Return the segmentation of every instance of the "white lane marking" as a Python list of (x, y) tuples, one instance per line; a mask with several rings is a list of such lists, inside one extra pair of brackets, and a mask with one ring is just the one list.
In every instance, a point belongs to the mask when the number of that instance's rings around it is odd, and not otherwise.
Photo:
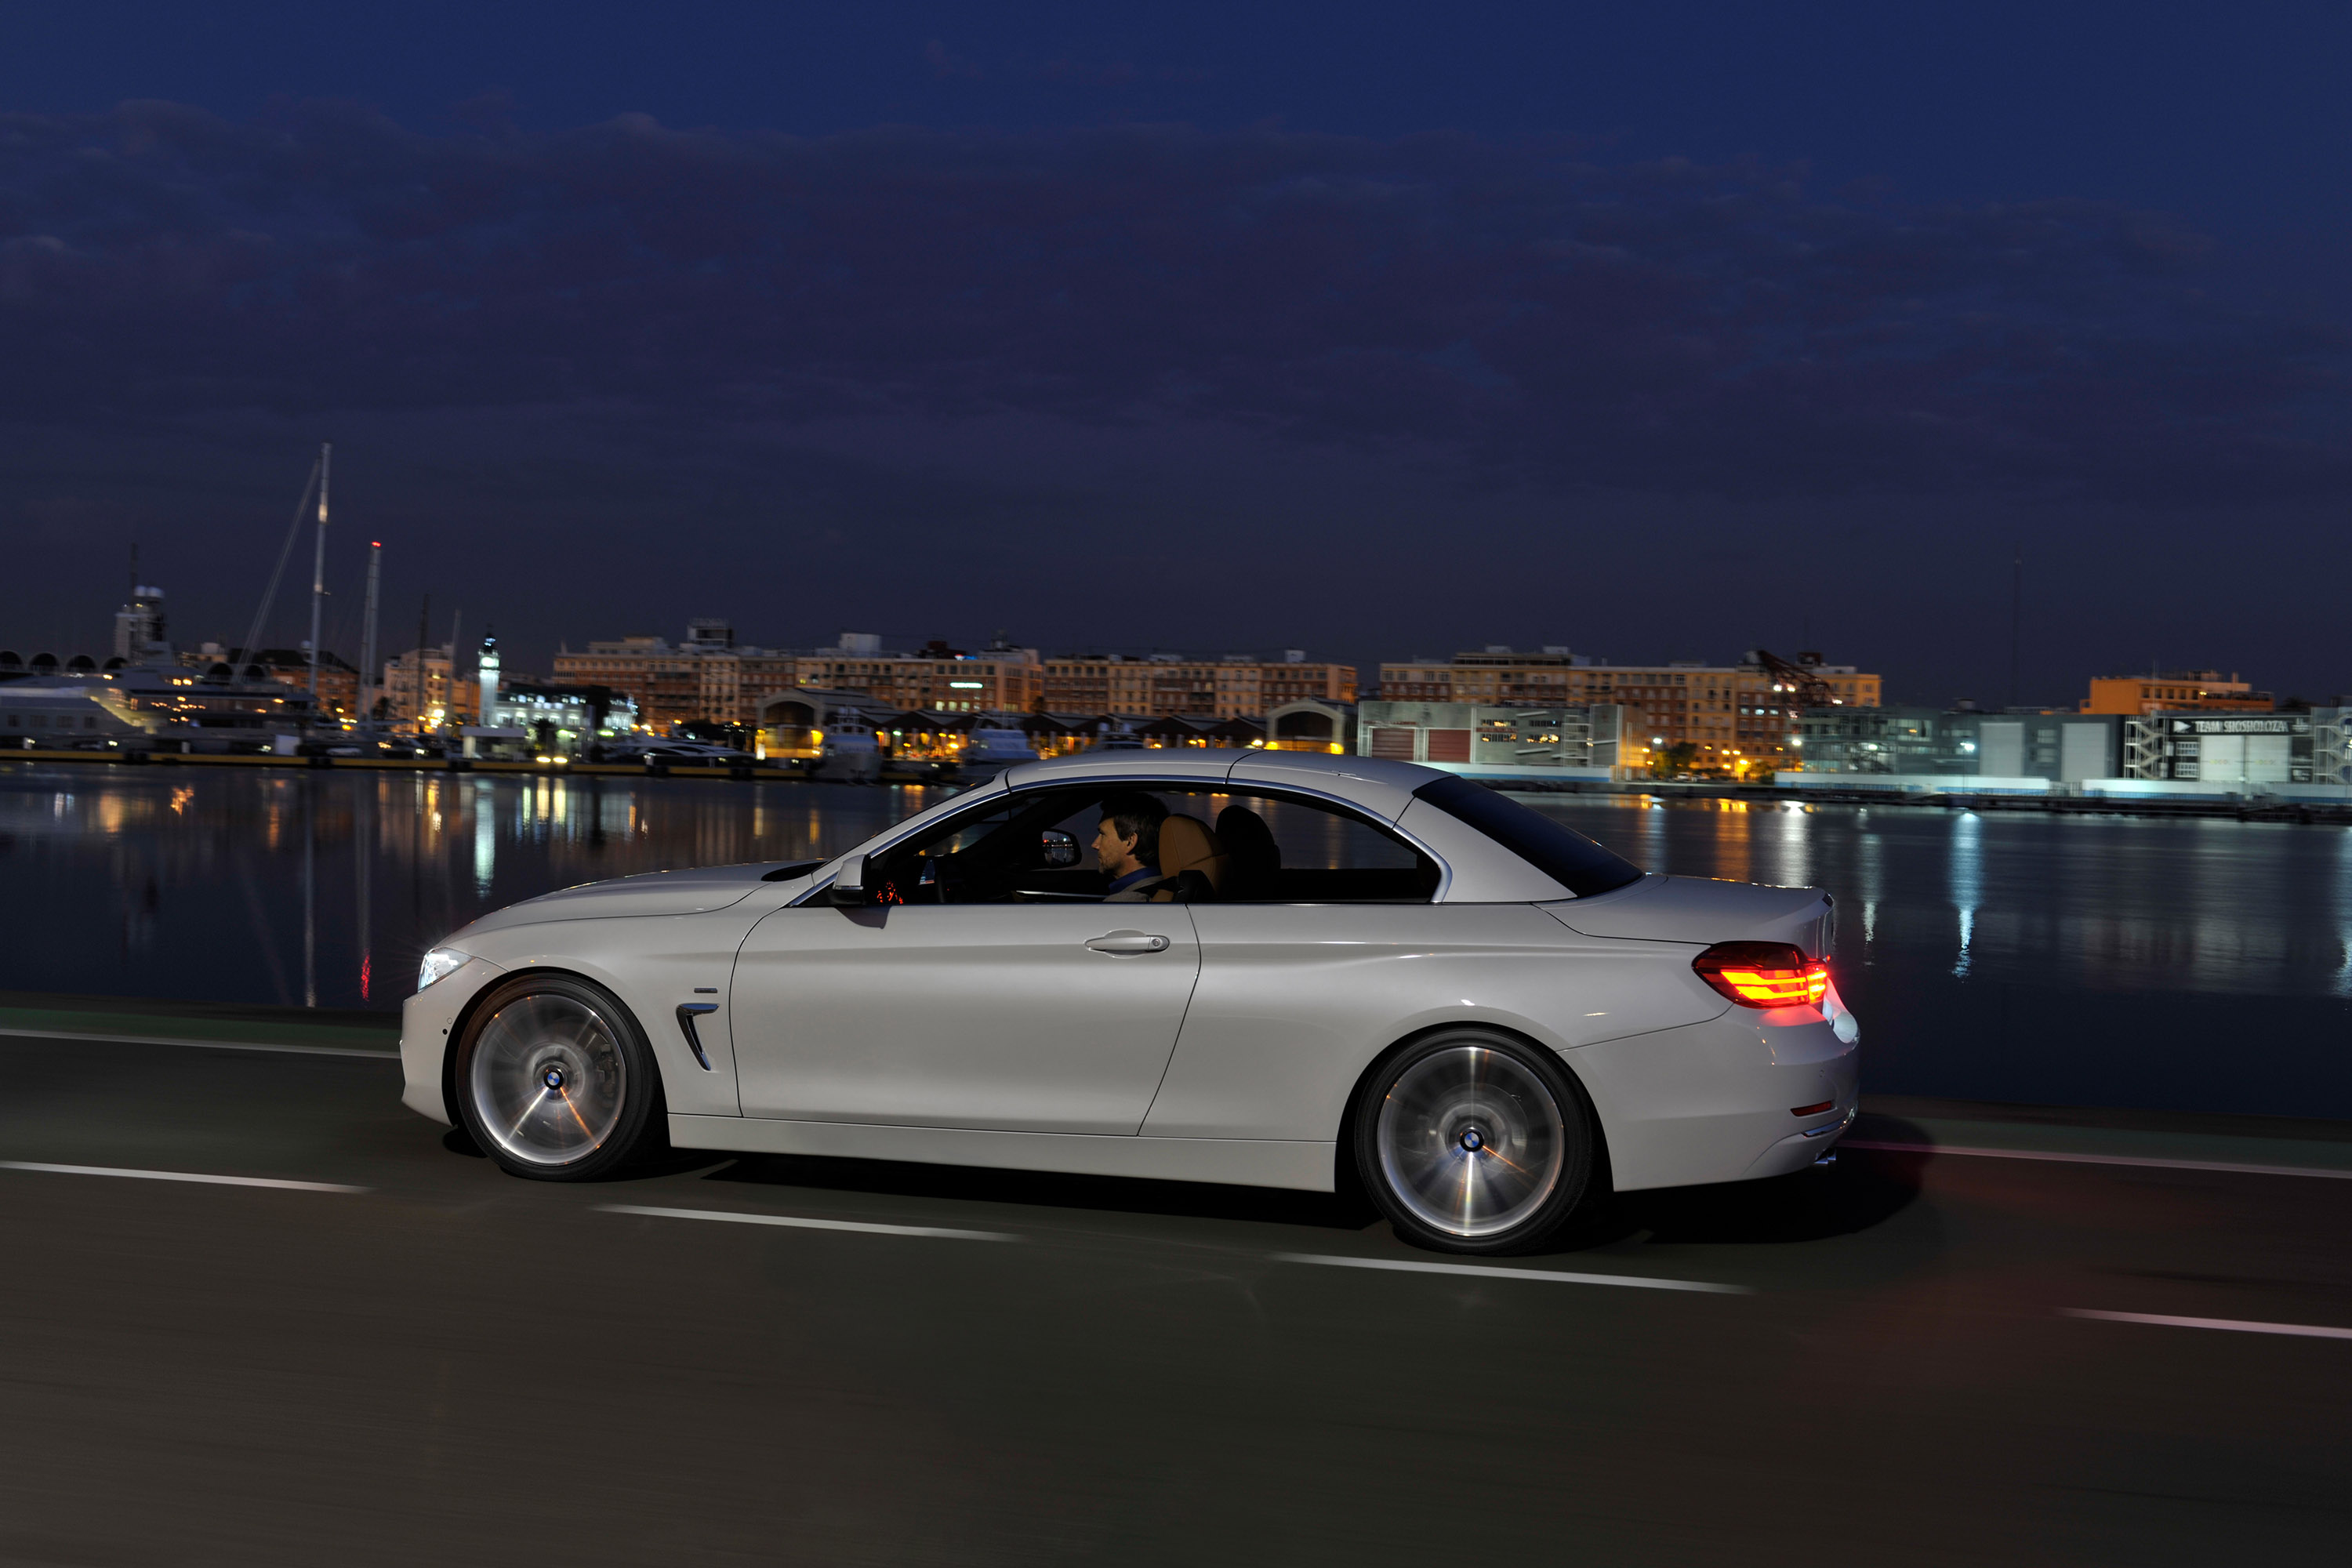
[(2253, 1164), (2162, 1158), (2015, 1150), (1855, 1140), (1848, 1137), (1838, 1143), (1838, 1148), (1990, 1158), (2239, 1173), (2352, 1180), (2352, 1169)]
[(2178, 1316), (2145, 1314), (2095, 1310), (2062, 1309), (2062, 1315), (2076, 1318), (2150, 1325), (2312, 1338), (2352, 1340), (2352, 1329), (2336, 1327)]
[(372, 1190), (363, 1186), (281, 1179), (14, 1161), (0, 1161), (0, 1170), (266, 1188), (361, 1194)]
[(928, 1237), (1013, 1242), (1021, 1237), (1009, 1233), (836, 1220), (800, 1216), (628, 1205), (601, 1205), (596, 1207), (608, 1213), (811, 1229)]
[(1410, 1272), (1727, 1294), (1753, 1294), (1752, 1288), (1727, 1284), (1606, 1274), (1538, 1270), (1502, 1267), (1447, 1264), (1341, 1256), (1285, 1253), (1273, 1255), (1276, 1261)]
[(39, 1039), (115, 1043), (350, 1058), (380, 1060), (397, 1064), (401, 1059), (397, 1051), (347, 1047), (125, 1035), (88, 1031), (35, 1030), (0, 1027), (0, 1037)]

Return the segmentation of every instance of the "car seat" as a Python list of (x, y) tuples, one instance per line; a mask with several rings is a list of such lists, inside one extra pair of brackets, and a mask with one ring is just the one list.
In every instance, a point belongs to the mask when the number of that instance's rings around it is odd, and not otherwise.
[(1152, 902), (1201, 901), (1218, 897), (1226, 883), (1231, 863), (1226, 849), (1208, 826), (1189, 816), (1172, 815), (1160, 824), (1158, 842), (1158, 868), (1163, 883), (1152, 893)]
[(1230, 861), (1227, 884), (1221, 891), (1222, 898), (1234, 901), (1255, 901), (1273, 899), (1281, 868), (1281, 849), (1261, 815), (1243, 805), (1229, 805), (1219, 815), (1214, 831), (1216, 838), (1224, 846)]

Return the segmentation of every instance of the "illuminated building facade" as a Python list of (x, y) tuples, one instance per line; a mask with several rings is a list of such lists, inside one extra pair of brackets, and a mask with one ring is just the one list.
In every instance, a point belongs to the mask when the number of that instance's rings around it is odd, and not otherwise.
[(834, 647), (808, 650), (772, 649), (739, 644), (724, 621), (693, 621), (682, 644), (646, 635), (589, 644), (585, 651), (559, 653), (553, 669), (561, 684), (609, 686), (635, 699), (646, 727), (666, 732), (692, 721), (764, 725), (763, 714), (778, 696), (805, 688), (850, 696), (879, 710), (953, 713), (1078, 713), (1149, 718), (1187, 713), (1214, 720), (1261, 720), (1271, 708), (1308, 698), (1346, 704), (1356, 695), (1353, 666), (1309, 661), (1297, 649), (1276, 661), (1235, 657), (1200, 661), (1171, 656), (1088, 655), (1046, 658), (1035, 649), (999, 643), (971, 652), (936, 640), (912, 652), (885, 650), (875, 634), (845, 634)]
[(1605, 779), (1620, 776), (1630, 752), (1622, 743), (1628, 713), (1617, 704), (1541, 708), (1412, 701), (1369, 700), (1359, 706), (1358, 754), (1423, 764), (1474, 776), (1545, 776)]
[(560, 651), (552, 664), (557, 683), (568, 686), (604, 686), (629, 695), (643, 727), (666, 734), (688, 722), (755, 723), (767, 699), (803, 684), (803, 654), (738, 644), (728, 622), (711, 617), (690, 620), (686, 639), (677, 645), (649, 634), (590, 643), (584, 652)]
[(436, 647), (411, 650), (386, 659), (383, 667), (381, 692), (392, 720), (430, 731), (446, 722), (470, 722), (477, 703), (473, 682), (451, 682), (452, 661), (446, 647)]
[[(1381, 665), (1380, 696), (1384, 701), (1426, 701), (1488, 707), (1587, 707), (1610, 704), (1624, 710), (1625, 766), (1641, 766), (1640, 747), (1656, 752), (1688, 744), (1694, 769), (1736, 773), (1795, 766), (1800, 696), (1788, 677), (1759, 662), (1716, 667), (1695, 661), (1646, 666), (1610, 665), (1555, 646), (1530, 653), (1491, 646), (1480, 651), (1457, 653), (1450, 661), (1428, 659)], [(1796, 668), (1827, 690), (1832, 706), (1876, 708), (1881, 701), (1882, 678), (1851, 667), (1825, 664), (1808, 653)]]
[(2084, 713), (2134, 715), (2175, 710), (2271, 710), (2275, 705), (2272, 692), (2258, 690), (2232, 676), (2225, 680), (2217, 670), (2093, 678), (2078, 710)]
[(1262, 661), (1240, 655), (1202, 661), (1170, 655), (1093, 655), (1059, 657), (1045, 660), (1043, 704), (1047, 710), (1140, 717), (1192, 714), (1221, 720), (1264, 720), (1270, 711), (1287, 703), (1312, 700), (1339, 704), (1353, 703), (1357, 694), (1354, 666), (1307, 660), (1300, 650), (1288, 650), (1282, 661)]

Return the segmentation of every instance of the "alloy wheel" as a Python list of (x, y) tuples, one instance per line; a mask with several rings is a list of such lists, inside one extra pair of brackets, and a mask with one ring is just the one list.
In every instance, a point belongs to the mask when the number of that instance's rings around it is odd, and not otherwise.
[(548, 1168), (572, 1163), (600, 1148), (620, 1122), (628, 1100), (626, 1061), (617, 1029), (598, 1009), (579, 997), (546, 991), (510, 999), (479, 1026), (471, 1056), (468, 1091), (479, 1124), (512, 1160)]
[(1540, 1213), (1560, 1183), (1570, 1151), (1561, 1105), (1543, 1079), (1511, 1055), (1486, 1045), (1466, 1043), (1439, 1049), (1411, 1061), (1391, 1083), (1379, 1109), (1374, 1144), (1381, 1173), (1394, 1199), (1424, 1226), (1446, 1235), (1474, 1241), (1507, 1233)]

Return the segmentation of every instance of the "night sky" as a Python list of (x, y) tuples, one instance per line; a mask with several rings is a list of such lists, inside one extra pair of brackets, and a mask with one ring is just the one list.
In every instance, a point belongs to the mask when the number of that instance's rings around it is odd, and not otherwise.
[[(0, 647), (104, 653), (134, 541), (184, 642), (243, 635), (320, 438), (336, 442), (329, 647), (355, 655), (364, 541), (384, 540), (386, 648), (413, 642), (421, 594), (539, 669), (557, 646), (728, 616), (746, 641), (806, 647), (851, 629), (974, 646), (995, 632), (1053, 650), (1279, 651), (1374, 662), (1496, 643), (1560, 644), (1623, 662), (1811, 647), (1888, 675), (1890, 700), (2009, 700), (2011, 552), (2026, 555), (2023, 699), (2071, 704), (2093, 672), (2210, 665), (2310, 699), (2352, 691), (2344, 626), (2352, 368), (2352, 9), (2123, 5), (172, 5), (92, 1), (8, 21), (0, 98)], [(268, 637), (302, 635), (307, 543)]]

